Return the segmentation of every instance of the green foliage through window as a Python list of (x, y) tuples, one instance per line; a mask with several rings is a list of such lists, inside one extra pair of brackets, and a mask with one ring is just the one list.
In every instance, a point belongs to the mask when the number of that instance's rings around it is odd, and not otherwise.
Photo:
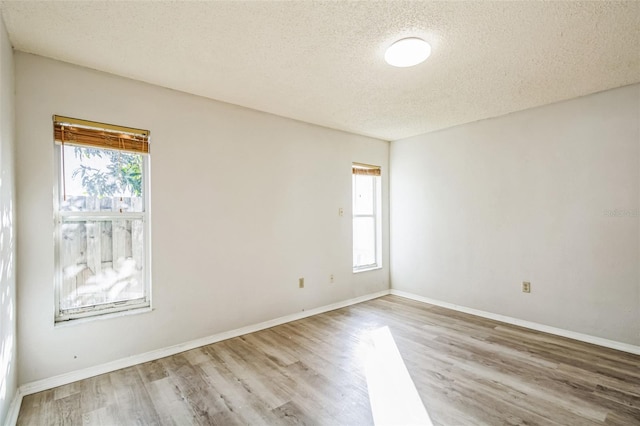
[[(117, 194), (129, 193), (134, 196), (142, 196), (142, 155), (119, 151), (93, 148), (74, 147), (74, 154), (81, 162), (79, 166), (73, 171), (72, 178), (80, 177), (82, 184), (88, 195), (101, 198), (113, 196)], [(105, 159), (108, 163), (105, 169), (100, 169), (83, 163), (84, 159), (89, 160), (93, 158)]]

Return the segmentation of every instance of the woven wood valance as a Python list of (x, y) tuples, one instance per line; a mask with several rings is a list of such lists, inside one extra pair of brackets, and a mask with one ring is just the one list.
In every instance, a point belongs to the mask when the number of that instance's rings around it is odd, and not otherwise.
[(86, 146), (97, 148), (118, 150), (143, 154), (148, 154), (150, 150), (150, 132), (145, 130), (90, 121), (61, 116), (53, 115), (54, 131), (54, 139), (56, 143)]
[(365, 164), (357, 163), (352, 163), (352, 174), (359, 175), (381, 176), (381, 170), (380, 166), (369, 165)]

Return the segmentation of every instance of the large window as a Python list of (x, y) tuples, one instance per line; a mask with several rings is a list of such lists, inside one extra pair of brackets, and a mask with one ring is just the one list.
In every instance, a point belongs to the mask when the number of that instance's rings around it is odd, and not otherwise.
[(150, 307), (149, 243), (149, 131), (54, 116), (57, 171), (55, 205), (55, 237), (56, 259), (55, 298), (55, 321), (61, 321), (133, 309)]
[(354, 272), (381, 267), (381, 172), (380, 167), (353, 163), (352, 168), (353, 224), (353, 268)]

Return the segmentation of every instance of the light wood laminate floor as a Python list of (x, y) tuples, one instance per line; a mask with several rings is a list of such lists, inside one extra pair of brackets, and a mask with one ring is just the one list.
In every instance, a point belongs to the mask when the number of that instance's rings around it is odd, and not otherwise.
[(297, 321), (27, 396), (23, 400), (18, 421), (19, 425), (53, 425), (64, 424), (117, 425), (149, 424), (172, 425), (298, 424), (365, 425), (374, 423), (369, 397), (365, 365), (372, 350), (371, 331), (387, 327), (434, 425), (640, 425), (640, 356), (633, 355), (517, 327), (394, 296), (385, 297)]

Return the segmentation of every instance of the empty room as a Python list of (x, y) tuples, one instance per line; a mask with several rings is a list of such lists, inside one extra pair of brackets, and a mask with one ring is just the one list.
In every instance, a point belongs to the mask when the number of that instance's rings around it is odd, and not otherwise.
[(640, 1), (4, 1), (0, 2), (0, 424), (9, 425), (587, 425), (640, 425)]

